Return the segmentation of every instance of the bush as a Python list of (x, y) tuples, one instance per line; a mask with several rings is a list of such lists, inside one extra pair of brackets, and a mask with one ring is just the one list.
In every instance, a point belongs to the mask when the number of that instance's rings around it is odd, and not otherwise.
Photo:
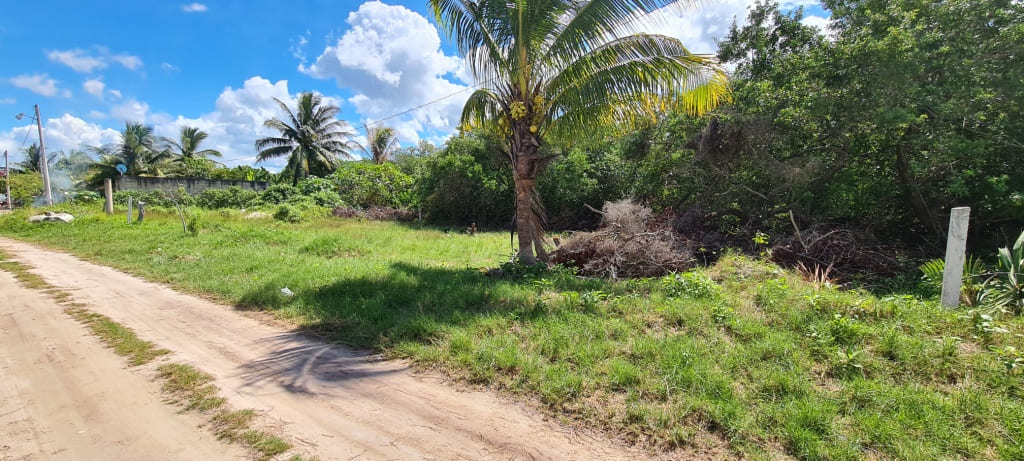
[(363, 208), (376, 207), (408, 208), (415, 204), (414, 181), (412, 177), (403, 173), (395, 166), (389, 163), (379, 165), (363, 162), (345, 162), (329, 178), (336, 184), (342, 200), (351, 205)]
[(328, 208), (332, 209), (345, 206), (346, 204), (339, 194), (333, 190), (320, 190), (313, 193), (309, 196), (317, 206)]
[(274, 184), (269, 187), (260, 194), (259, 198), (260, 202), (270, 205), (275, 205), (285, 203), (290, 198), (299, 194), (299, 190), (295, 187), (287, 184)]
[(475, 221), (479, 227), (507, 227), (513, 216), (513, 194), (509, 164), (502, 160), (500, 146), (482, 137), (471, 136), (452, 138), (438, 154), (429, 158), (419, 188), (425, 219), (435, 224), (466, 226)]
[(225, 189), (208, 189), (196, 196), (196, 202), (200, 207), (211, 209), (231, 208), (236, 209), (247, 208), (253, 206), (259, 198), (259, 193), (254, 191), (244, 190), (237, 186), (233, 186)]
[(70, 203), (77, 204), (88, 204), (95, 203), (101, 200), (102, 198), (99, 193), (92, 191), (76, 191), (68, 194), (69, 199)]
[(311, 176), (298, 183), (297, 188), (301, 194), (311, 196), (319, 192), (328, 191), (337, 191), (337, 185), (329, 179)]
[(169, 207), (173, 206), (173, 203), (165, 192), (161, 190), (153, 190), (142, 194), (138, 199), (144, 202), (149, 206)]
[(281, 221), (293, 223), (301, 222), (304, 218), (302, 211), (297, 206), (289, 204), (280, 204), (273, 215), (274, 219)]
[(707, 275), (699, 272), (687, 272), (682, 274), (674, 273), (663, 277), (661, 281), (663, 288), (668, 296), (673, 297), (686, 297), (698, 299), (716, 298), (720, 292), (719, 286)]
[(121, 190), (113, 193), (113, 203), (120, 205), (127, 205), (129, 196), (130, 196), (135, 204), (138, 201), (142, 194), (140, 191), (128, 190)]
[[(14, 204), (19, 204), (32, 205), (34, 196), (41, 194), (43, 187), (41, 178), (37, 175), (33, 174), (24, 173), (22, 174), (12, 174), (10, 178), (11, 192)], [(5, 194), (7, 178), (0, 178), (0, 194)]]

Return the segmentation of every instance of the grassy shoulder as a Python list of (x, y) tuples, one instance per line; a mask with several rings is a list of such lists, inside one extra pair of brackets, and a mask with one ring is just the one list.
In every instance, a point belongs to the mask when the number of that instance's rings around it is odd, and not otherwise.
[(198, 235), (184, 236), (174, 216), (152, 211), (144, 224), (129, 226), (121, 218), (77, 210), (74, 223), (29, 225), (18, 214), (0, 219), (0, 234), (55, 247), (190, 291), (211, 294), (246, 309), (262, 309), (299, 323), (307, 330), (352, 345), (373, 347), (441, 369), (466, 380), (539, 400), (555, 414), (661, 448), (705, 445), (723, 439), (730, 449), (752, 458), (871, 459), (1024, 458), (1024, 377), (1016, 364), (1024, 347), (1024, 320), (942, 308), (933, 301), (903, 295), (879, 298), (866, 293), (818, 287), (772, 265), (740, 256), (726, 256), (714, 267), (673, 277), (614, 283), (576, 277), (567, 270), (524, 271), (496, 279), (479, 270), (509, 257), (508, 234), (459, 235), (395, 224), (325, 218), (289, 225), (266, 219), (244, 220), (235, 212), (205, 212)]

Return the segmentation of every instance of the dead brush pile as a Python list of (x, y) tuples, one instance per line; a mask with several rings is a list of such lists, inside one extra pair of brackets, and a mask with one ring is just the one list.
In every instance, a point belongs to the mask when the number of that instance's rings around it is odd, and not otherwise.
[(780, 266), (802, 270), (830, 270), (839, 280), (861, 275), (890, 276), (897, 274), (906, 269), (895, 256), (895, 249), (880, 245), (869, 232), (823, 225), (816, 225), (802, 232), (797, 231), (795, 235), (781, 239), (771, 248), (771, 260)]
[(673, 232), (670, 217), (654, 217), (650, 209), (627, 199), (614, 202), (606, 202), (602, 210), (601, 226), (597, 231), (576, 233), (562, 244), (552, 255), (553, 262), (579, 268), (581, 274), (611, 278), (656, 277), (675, 271), (684, 271), (694, 266), (693, 243)]

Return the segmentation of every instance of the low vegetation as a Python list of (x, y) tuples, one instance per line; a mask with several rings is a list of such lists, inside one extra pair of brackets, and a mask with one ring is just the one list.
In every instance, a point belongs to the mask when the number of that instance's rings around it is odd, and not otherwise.
[(291, 224), (267, 218), (243, 220), (235, 213), (207, 212), (196, 236), (182, 236), (176, 215), (155, 213), (142, 224), (128, 226), (122, 219), (79, 209), (74, 223), (27, 226), (21, 213), (0, 219), (0, 233), (60, 248), (185, 290), (211, 295), (246, 309), (261, 309), (295, 322), (310, 334), (407, 358), (458, 378), (539, 401), (546, 410), (572, 423), (601, 427), (621, 437), (662, 450), (717, 447), (755, 459), (794, 456), (801, 459), (935, 458), (1018, 459), (1024, 456), (1024, 356), (1024, 319), (995, 309), (942, 309), (923, 283), (918, 293), (875, 295), (859, 290), (840, 290), (808, 273), (790, 272), (761, 259), (728, 253), (712, 266), (662, 277), (615, 282), (580, 277), (571, 269), (504, 264), (501, 271), (484, 271), (511, 254), (507, 233), (479, 233), (473, 236), (393, 223), (323, 218)]

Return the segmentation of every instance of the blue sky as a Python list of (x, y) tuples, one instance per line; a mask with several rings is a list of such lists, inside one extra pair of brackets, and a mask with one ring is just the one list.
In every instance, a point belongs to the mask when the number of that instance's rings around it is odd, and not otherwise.
[[(41, 107), (48, 152), (113, 142), (127, 119), (152, 125), (160, 135), (173, 136), (182, 125), (194, 125), (210, 133), (206, 146), (223, 151), (228, 164), (253, 164), (253, 140), (268, 133), (261, 125), (265, 119), (279, 114), (272, 98), (291, 100), (300, 91), (318, 91), (342, 108), (341, 118), (357, 126), (454, 93), (445, 101), (384, 122), (397, 129), (405, 146), (423, 139), (440, 144), (453, 131), (471, 79), (464, 70), (453, 46), (440, 36), (427, 10), (426, 0), (371, 2), (334, 0), (169, 2), (81, 1), (54, 0), (46, 2), (8, 2), (0, 21), (0, 150), (10, 149), (13, 162), (21, 158), (20, 148), (35, 138), (30, 119), (14, 120), (19, 112), (31, 113), (33, 103)], [(714, 52), (714, 39), (723, 35), (735, 17), (742, 23), (749, 0), (725, 0), (696, 10), (667, 12), (650, 30), (678, 37), (694, 52)], [(807, 22), (822, 26), (825, 14), (811, 2), (799, 0), (785, 5), (808, 4)], [(265, 166), (277, 170), (281, 162), (269, 162)]]

